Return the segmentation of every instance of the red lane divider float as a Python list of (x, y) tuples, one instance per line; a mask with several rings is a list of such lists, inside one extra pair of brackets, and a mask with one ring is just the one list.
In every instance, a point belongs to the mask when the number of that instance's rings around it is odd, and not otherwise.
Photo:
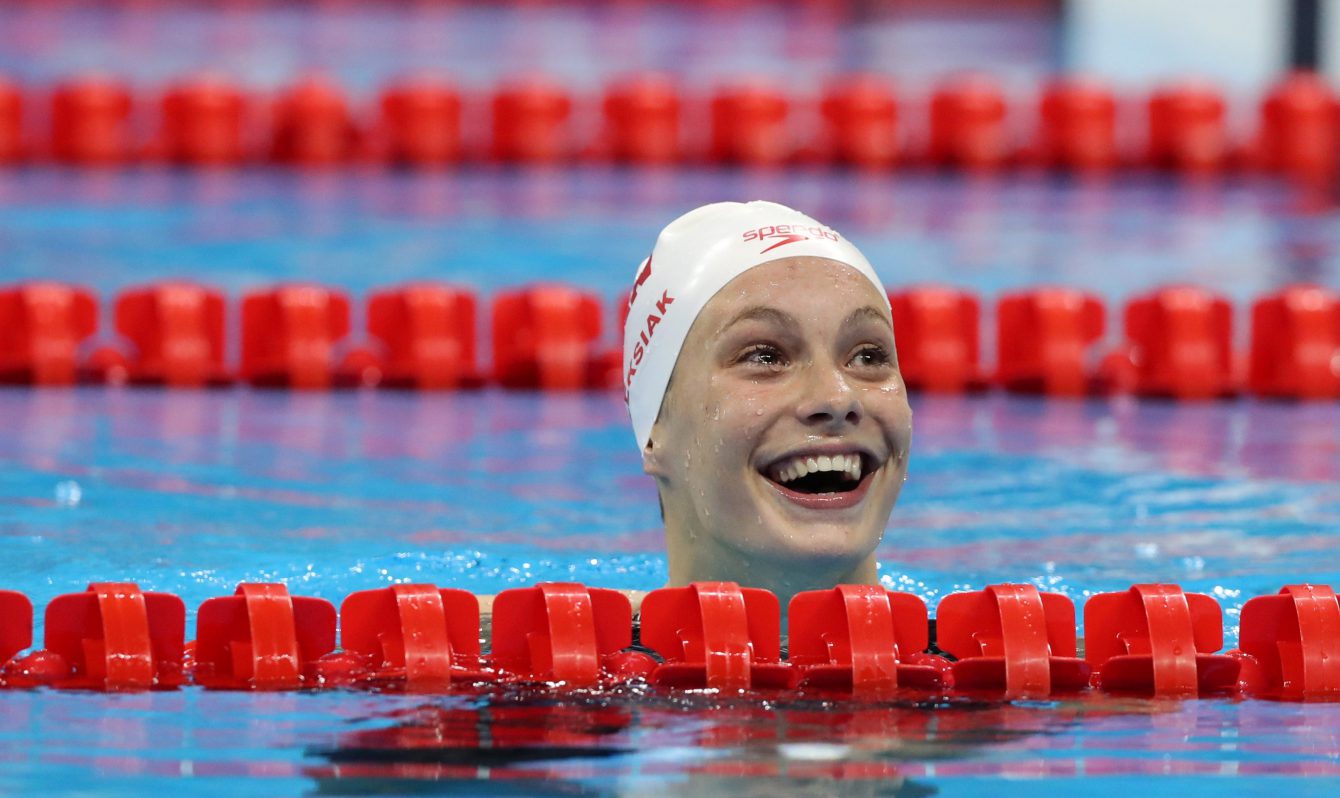
[(949, 663), (943, 659), (921, 653), (929, 646), (926, 605), (917, 596), (866, 585), (841, 585), (829, 591), (812, 591), (799, 594), (790, 602), (788, 613), (788, 660), (797, 670), (799, 687), (847, 691), (857, 696), (874, 696), (902, 688), (937, 690), (948, 684)]
[[(22, 114), (28, 90), (0, 81), (0, 165), (47, 157), (77, 165), (115, 165), (142, 159), (191, 166), (232, 166), (261, 161), (311, 168), (376, 161), (395, 166), (437, 168), (470, 159), (535, 165), (578, 162), (595, 155), (620, 163), (657, 164), (697, 162), (706, 153), (714, 163), (763, 167), (817, 161), (878, 171), (906, 162), (985, 173), (1017, 163), (1084, 173), (1135, 165), (1192, 174), (1215, 173), (1233, 165), (1287, 175), (1311, 185), (1330, 184), (1339, 165), (1333, 144), (1338, 132), (1335, 93), (1323, 77), (1310, 71), (1286, 74), (1260, 102), (1258, 125), (1250, 141), (1230, 141), (1224, 95), (1212, 86), (1191, 81), (1157, 88), (1134, 103), (1090, 78), (1062, 75), (1041, 86), (1034, 120), (1023, 120), (1025, 92), (1005, 91), (992, 77), (980, 74), (953, 75), (932, 88), (925, 121), (907, 117), (920, 104), (907, 101), (883, 75), (832, 75), (818, 97), (747, 79), (730, 82), (711, 94), (686, 95), (667, 78), (653, 75), (620, 76), (599, 92), (576, 92), (541, 74), (501, 84), (484, 103), (468, 102), (449, 80), (428, 76), (387, 85), (374, 102), (364, 102), (322, 75), (301, 79), (272, 97), (207, 76), (171, 82), (157, 103), (120, 80), (106, 77), (77, 78), (51, 88), (50, 124), (34, 147), (26, 141)], [(704, 141), (684, 136), (686, 124), (701, 119), (708, 123)], [(1118, 131), (1147, 129), (1144, 142), (1127, 147)]]
[(477, 301), (473, 294), (464, 289), (444, 285), (422, 283), (374, 293), (369, 297), (367, 309), (367, 327), (369, 335), (385, 344), (385, 356), (381, 361), (382, 383), (390, 387), (429, 389), (444, 389), (479, 386), (483, 380), (476, 363), (476, 329)]
[(274, 126), (272, 142), (272, 156), (277, 162), (309, 167), (327, 167), (352, 160), (359, 144), (357, 131), (343, 91), (337, 85), (320, 78), (311, 78), (295, 85), (280, 97), (274, 108)]
[(1280, 292), (1257, 300), (1252, 307), (1252, 332), (1248, 381), (1252, 392), (1262, 396), (1316, 399), (1340, 399), (1340, 295), (1320, 286), (1290, 286)]
[(385, 156), (394, 164), (419, 167), (441, 167), (455, 162), (461, 158), (461, 99), (455, 88), (446, 82), (429, 79), (420, 79), (395, 85), (386, 90), (381, 97), (381, 133), (384, 138)]
[(51, 101), (51, 154), (59, 161), (75, 165), (102, 166), (126, 163), (134, 157), (137, 148), (132, 134), (131, 119), (133, 100), (129, 87), (113, 79), (98, 77), (68, 82), (55, 87)]
[(543, 285), (500, 293), (493, 301), (492, 327), (494, 378), (499, 385), (510, 388), (568, 390), (596, 387), (604, 375), (598, 344), (601, 331), (601, 306), (597, 297), (570, 287), (558, 285)]
[(711, 157), (720, 163), (752, 166), (775, 166), (790, 161), (795, 149), (790, 130), (791, 101), (780, 91), (766, 84), (745, 83), (721, 89), (713, 98), (711, 104)]
[(82, 288), (50, 282), (34, 282), (0, 290), (0, 382), (29, 384), (44, 386), (74, 384), (79, 377), (77, 351), (81, 343), (93, 335), (97, 330), (98, 305), (92, 293)]
[(1205, 399), (1229, 396), (1236, 392), (1238, 383), (1232, 355), (1232, 309), (1227, 300), (1211, 291), (1191, 286), (1178, 286), (1161, 289), (1133, 300), (1126, 306), (1124, 318), (1129, 363), (1125, 368), (1131, 382), (1130, 388), (1140, 395), (1179, 399)]
[(607, 91), (603, 104), (606, 127), (606, 147), (609, 157), (618, 162), (659, 165), (674, 163), (682, 158), (681, 127), (681, 98), (678, 90), (670, 78), (657, 75), (643, 75), (616, 82)]
[(337, 668), (332, 657), (326, 657), (317, 665), (324, 684), (368, 684), (383, 688), (399, 685), (412, 691), (447, 687), (454, 681), (474, 682), (487, 678), (480, 654), (480, 614), (478, 600), (468, 591), (424, 585), (401, 584), (386, 588), (356, 592), (345, 599), (340, 608), (340, 637), (344, 655), (355, 658), (353, 667)]
[(24, 106), (23, 95), (18, 87), (0, 78), (0, 166), (20, 162), (27, 153), (23, 138)]
[[(1111, 350), (1102, 347), (1107, 312), (1099, 298), (1074, 288), (1048, 287), (1005, 294), (995, 306), (996, 367), (989, 377), (980, 352), (981, 300), (969, 291), (945, 286), (916, 286), (889, 293), (901, 371), (909, 389), (953, 393), (981, 390), (994, 385), (1009, 391), (1064, 396), (1125, 393), (1182, 400), (1230, 397), (1246, 389), (1259, 396), (1286, 399), (1340, 399), (1340, 296), (1321, 286), (1295, 285), (1256, 300), (1252, 307), (1250, 351), (1235, 353), (1232, 348), (1233, 308), (1223, 296), (1192, 286), (1168, 286), (1131, 299), (1123, 310), (1123, 341)], [(349, 341), (351, 301), (343, 291), (310, 284), (283, 285), (245, 295), (241, 303), (241, 357), (235, 377), (255, 386), (317, 389), (378, 386), (430, 390), (479, 387), (487, 381), (512, 389), (583, 390), (620, 385), (621, 352), (602, 339), (604, 308), (598, 296), (567, 285), (547, 284), (500, 292), (491, 301), (492, 366), (477, 363), (477, 297), (464, 287), (424, 282), (375, 291), (366, 299), (366, 337)], [(98, 302), (90, 291), (76, 286), (41, 281), (0, 288), (0, 383), (54, 385), (88, 382), (199, 386), (227, 385), (235, 375), (224, 359), (227, 303), (220, 291), (191, 283), (168, 281), (128, 290), (115, 299), (115, 328), (123, 340), (90, 342), (97, 328)], [(617, 303), (617, 328), (625, 326), (627, 299)]]
[(1340, 698), (1340, 603), (1330, 586), (1293, 585), (1284, 587), (1279, 595), (1252, 598), (1243, 606), (1240, 621), (1240, 653), (1243, 663), (1244, 681), (1251, 692), (1291, 699)]
[(134, 583), (93, 583), (86, 592), (59, 596), (46, 607), (44, 649), (14, 660), (4, 667), (3, 679), (10, 686), (40, 686), (113, 691), (175, 688), (185, 683), (184, 659), (185, 608), (180, 598), (167, 593), (143, 592)]
[(15, 655), (31, 646), (33, 626), (33, 607), (31, 602), (24, 594), (14, 591), (0, 590), (0, 664), (9, 662)]
[(1221, 94), (1208, 84), (1193, 81), (1174, 84), (1155, 91), (1148, 103), (1149, 132), (1147, 159), (1153, 167), (1195, 174), (1213, 173), (1223, 168), (1232, 152), (1225, 125), (1226, 105)]
[(1260, 131), (1255, 159), (1267, 170), (1308, 180), (1333, 180), (1337, 161), (1335, 142), (1337, 134), (1337, 96), (1321, 76), (1310, 72), (1300, 72), (1289, 75), (1272, 89), (1262, 103)]
[(285, 690), (318, 685), (317, 660), (334, 650), (336, 641), (336, 610), (330, 603), (320, 598), (290, 596), (284, 584), (243, 584), (238, 587), (234, 596), (209, 599), (200, 606), (197, 617), (198, 637), (194, 646), (195, 682), (205, 687), (227, 689)]
[(1105, 309), (1097, 297), (1074, 289), (1051, 288), (1003, 296), (997, 308), (998, 382), (1007, 390), (1029, 393), (1076, 396), (1098, 392), (1096, 369), (1091, 366), (1090, 348), (1103, 337), (1105, 322)]
[(1074, 604), (1064, 595), (1040, 592), (1032, 585), (995, 585), (983, 591), (952, 594), (943, 599), (937, 611), (937, 646), (959, 659), (952, 668), (954, 686), (960, 690), (1001, 692), (1008, 698), (1038, 698), (1087, 688), (1091, 668), (1077, 657)]
[(821, 109), (828, 131), (833, 159), (838, 162), (868, 169), (882, 169), (894, 166), (899, 156), (898, 119), (898, 101), (891, 83), (877, 75), (857, 75), (832, 83), (822, 101)]
[(236, 166), (248, 160), (253, 154), (248, 143), (251, 107), (251, 100), (242, 90), (219, 78), (203, 77), (180, 82), (168, 88), (161, 103), (160, 157), (170, 163), (197, 166)]
[(656, 664), (649, 655), (622, 651), (631, 645), (632, 608), (628, 598), (618, 591), (588, 587), (573, 583), (546, 583), (534, 587), (505, 590), (498, 594), (493, 603), (493, 662), (502, 676), (526, 681), (559, 682), (575, 687), (591, 687), (623, 681), (636, 675), (647, 675)]
[(159, 104), (161, 119), (157, 137), (151, 147), (157, 157), (168, 163), (185, 166), (236, 166), (252, 158), (254, 147), (247, 145), (251, 123), (252, 100), (238, 87), (214, 76), (202, 76), (174, 84), (165, 91)]
[(651, 682), (664, 686), (734, 690), (757, 688), (785, 688), (792, 685), (792, 670), (780, 658), (780, 606), (775, 595), (763, 589), (743, 588), (730, 582), (711, 582), (653, 591), (644, 598), (641, 608), (641, 638), (644, 644), (661, 653), (666, 660), (651, 673)]
[[(925, 604), (913, 595), (853, 584), (798, 594), (789, 604), (789, 655), (782, 658), (779, 601), (769, 591), (718, 582), (651, 591), (640, 605), (640, 648), (630, 648), (635, 623), (629, 599), (616, 591), (560, 582), (506, 590), (493, 599), (492, 652), (481, 654), (479, 600), (466, 591), (429, 585), (399, 585), (351, 594), (339, 609), (343, 650), (335, 652), (336, 608), (324, 599), (290, 596), (283, 584), (242, 584), (232, 596), (208, 599), (198, 608), (196, 641), (185, 644), (185, 607), (176, 595), (141, 591), (132, 583), (102, 583), (52, 600), (46, 609), (44, 649), (22, 655), (32, 640), (32, 605), (22, 594), (0, 590), (0, 686), (105, 690), (169, 689), (191, 682), (211, 689), (272, 690), (360, 687), (429, 692), (517, 682), (601, 690), (637, 678), (665, 688), (773, 691), (798, 689), (816, 695), (888, 696), (896, 691), (1038, 699), (1090, 690), (1168, 698), (1234, 695), (1281, 700), (1340, 700), (1340, 603), (1328, 585), (1291, 585), (1274, 596), (1252, 598), (1242, 609), (1240, 648), (1222, 655), (1222, 612), (1213, 598), (1168, 585), (1135, 585), (1127, 591), (1095, 595), (1084, 604), (1085, 658), (1078, 659), (1074, 606), (1067, 597), (1039, 591), (1031, 585), (998, 585), (942, 598), (931, 636)], [(931, 643), (950, 658), (927, 652)]]
[(115, 309), (116, 328), (134, 347), (133, 354), (124, 362), (125, 380), (135, 384), (155, 384), (176, 387), (195, 387), (227, 384), (231, 379), (224, 365), (225, 302), (222, 293), (203, 286), (187, 283), (162, 283), (126, 292), (117, 298)]
[(1222, 613), (1215, 599), (1203, 594), (1187, 594), (1175, 585), (1137, 584), (1125, 592), (1100, 594), (1090, 597), (1084, 607), (1086, 659), (1094, 665), (1095, 683), (1110, 692), (1130, 692), (1163, 697), (1192, 697), (1227, 693), (1237, 688), (1240, 661), (1228, 655), (1216, 654), (1223, 645)]
[(1014, 156), (1015, 146), (1006, 123), (1007, 104), (1002, 90), (994, 81), (983, 75), (966, 75), (950, 79), (938, 88), (931, 99), (929, 160), (935, 165), (961, 168), (974, 172), (990, 172), (1006, 165)]
[(981, 370), (979, 349), (980, 302), (972, 293), (948, 287), (926, 286), (890, 294), (893, 321), (897, 334), (896, 342), (899, 365), (905, 382), (910, 389), (940, 392), (958, 392), (978, 390), (986, 387), (986, 380)]
[(492, 155), (494, 159), (505, 162), (540, 164), (561, 162), (576, 153), (570, 127), (573, 105), (572, 97), (559, 85), (540, 76), (502, 86), (494, 96), (492, 104)]
[(1083, 172), (1097, 172), (1110, 170), (1117, 165), (1116, 122), (1117, 112), (1116, 99), (1106, 87), (1091, 80), (1071, 79), (1057, 82), (1046, 88), (1040, 107), (1040, 130), (1039, 155), (1043, 165)]
[(319, 389), (332, 387), (336, 382), (336, 347), (350, 330), (350, 302), (343, 293), (315, 285), (289, 285), (248, 295), (242, 301), (242, 349), (240, 377), (256, 386)]

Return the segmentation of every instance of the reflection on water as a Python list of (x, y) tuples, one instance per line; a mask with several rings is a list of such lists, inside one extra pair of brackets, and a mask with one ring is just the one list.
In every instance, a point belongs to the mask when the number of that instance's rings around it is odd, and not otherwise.
[(1235, 793), (1255, 791), (1290, 777), (1289, 789), (1333, 790), (1340, 776), (1340, 704), (1121, 700), (1095, 696), (1076, 702), (985, 703), (966, 700), (874, 703), (753, 695), (727, 698), (701, 692), (666, 694), (635, 687), (617, 694), (541, 693), (506, 688), (484, 693), (455, 692), (443, 696), (349, 693), (252, 694), (193, 691), (124, 696), (40, 691), (0, 691), (0, 790), (58, 770), (68, 792), (135, 796), (165, 789), (207, 791), (226, 777), (230, 795), (319, 794), (394, 794), (713, 795), (948, 795), (980, 789), (980, 780), (1002, 778), (1038, 789), (1082, 789), (1086, 795), (1125, 796), (1123, 782), (1090, 777), (1181, 776), (1198, 778), (1199, 789), (1219, 787)]
[(1007, 704), (964, 702), (862, 704), (839, 700), (770, 700), (760, 695), (726, 700), (708, 695), (542, 696), (513, 693), (470, 699), (427, 701), (371, 720), (385, 725), (344, 734), (333, 747), (309, 749), (308, 754), (325, 762), (306, 771), (318, 784), (318, 794), (406, 793), (444, 794), (465, 789), (476, 794), (647, 795), (672, 784), (676, 793), (700, 795), (930, 795), (954, 790), (958, 779), (1052, 779), (1149, 774), (1215, 776), (1340, 776), (1340, 732), (1326, 725), (1340, 717), (1340, 706), (1244, 705), (1221, 702), (1122, 701), (1099, 697), (1068, 703)]

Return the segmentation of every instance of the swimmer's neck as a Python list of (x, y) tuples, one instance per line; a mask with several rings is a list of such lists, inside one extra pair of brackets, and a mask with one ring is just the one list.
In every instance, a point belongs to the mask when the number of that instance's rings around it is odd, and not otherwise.
[(840, 584), (879, 584), (875, 557), (873, 553), (859, 561), (833, 564), (795, 561), (783, 562), (744, 557), (738, 553), (700, 545), (689, 552), (672, 544), (669, 548), (669, 578), (666, 586), (677, 587), (703, 581), (727, 581), (739, 583), (743, 587), (763, 588), (776, 594), (784, 612), (794, 594), (806, 591), (830, 589)]

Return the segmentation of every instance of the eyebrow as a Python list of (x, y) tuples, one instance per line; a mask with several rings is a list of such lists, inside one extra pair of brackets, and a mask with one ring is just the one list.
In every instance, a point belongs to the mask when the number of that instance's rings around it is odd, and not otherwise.
[(892, 324), (888, 317), (879, 309), (873, 306), (868, 305), (857, 309), (850, 313), (843, 322), (844, 327), (866, 319), (871, 319), (879, 321), (885, 326), (892, 329)]
[(739, 323), (746, 321), (757, 321), (766, 322), (785, 327), (793, 328), (799, 325), (798, 320), (789, 314), (777, 309), (763, 306), (753, 306), (743, 310), (735, 316), (721, 328), (723, 332)]
[[(741, 311), (721, 328), (723, 332), (737, 324), (746, 321), (761, 321), (793, 329), (800, 324), (795, 317), (783, 311), (774, 308), (762, 306), (752, 306)], [(892, 330), (892, 325), (884, 313), (874, 306), (867, 305), (852, 311), (844, 320), (841, 326), (846, 327), (867, 319), (876, 320)]]

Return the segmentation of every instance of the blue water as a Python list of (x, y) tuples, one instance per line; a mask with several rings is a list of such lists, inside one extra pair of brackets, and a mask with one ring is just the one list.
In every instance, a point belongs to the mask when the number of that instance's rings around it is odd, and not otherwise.
[[(88, 175), (41, 169), (0, 173), (0, 243), (5, 281), (41, 277), (87, 283), (108, 300), (124, 286), (183, 273), (236, 294), (281, 279), (312, 279), (354, 291), (421, 276), (463, 282), (481, 291), (557, 277), (616, 297), (662, 223), (694, 203), (724, 197), (773, 197), (805, 207), (857, 239), (891, 285), (942, 279), (991, 296), (1010, 288), (1057, 280), (1095, 290), (1114, 310), (1125, 297), (1170, 280), (1214, 285), (1239, 302), (1292, 279), (1339, 285), (1335, 215), (1272, 183), (1185, 185), (1140, 176), (1088, 185), (1026, 176), (985, 183), (916, 173), (868, 180), (835, 173), (650, 173), (592, 170), (529, 172), (470, 171), (445, 175), (121, 172)], [(386, 793), (547, 794), (1033, 794), (1045, 790), (1331, 794), (1340, 784), (1340, 706), (1223, 701), (864, 705), (693, 694), (396, 696), (355, 693), (252, 695), (186, 690), (149, 696), (0, 691), (0, 794), (136, 795), (158, 790), (235, 796)], [(38, 607), (91, 581), (127, 579), (181, 595), (190, 609), (246, 580), (284, 580), (294, 593), (330, 598), (399, 581), (433, 582), (487, 593), (550, 579), (646, 590), (666, 578), (654, 489), (641, 470), (621, 402), (615, 394), (411, 393), (7, 389), (0, 395), (0, 587), (25, 591)], [(1306, 579), (1340, 586), (1340, 405), (1243, 401), (1186, 404), (993, 396), (917, 396), (910, 478), (879, 551), (881, 580), (934, 602), (955, 590), (1021, 579), (1075, 598), (1144, 581), (1172, 581), (1220, 600), (1230, 644), (1245, 600)]]
[(611, 77), (637, 70), (673, 71), (691, 88), (714, 88), (723, 78), (766, 75), (792, 88), (816, 89), (830, 73), (867, 69), (891, 74), (917, 85), (958, 69), (986, 69), (1008, 83), (1030, 88), (1054, 69), (1061, 57), (1060, 35), (1053, 3), (1024, 0), (969, 5), (968, 13), (953, 4), (894, 4), (864, 1), (815, 3), (648, 1), (616, 4), (578, 0), (520, 4), (467, 0), (440, 2), (324, 2), (281, 0), (173, 0), (145, 2), (10, 0), (0, 6), (0, 72), (18, 79), (49, 82), (88, 72), (108, 72), (151, 90), (189, 73), (207, 70), (268, 91), (315, 70), (332, 76), (361, 98), (391, 79), (421, 72), (444, 73), (466, 89), (488, 88), (499, 79), (537, 73), (553, 76), (577, 91), (595, 90)]
[[(88, 284), (109, 304), (117, 290), (153, 279), (189, 276), (238, 294), (279, 280), (310, 279), (354, 292), (418, 277), (460, 282), (485, 293), (539, 279), (563, 279), (615, 299), (664, 222), (700, 202), (763, 197), (792, 203), (837, 226), (863, 247), (891, 286), (934, 280), (971, 288), (988, 300), (1008, 289), (1056, 281), (1094, 290), (1114, 312), (1128, 296), (1174, 280), (1214, 286), (1238, 303), (1238, 343), (1246, 343), (1244, 304), (1257, 294), (1299, 279), (1340, 287), (1340, 220), (1330, 204), (1260, 180), (1187, 184), (1143, 175), (1081, 183), (1028, 174), (987, 181), (905, 171), (878, 178), (831, 172), (626, 172), (599, 168), (522, 172), (474, 169), (443, 174), (238, 172), (189, 174), (141, 169), (85, 172), (0, 168), (0, 284), (43, 277)], [(1340, 704), (1090, 699), (1074, 703), (829, 704), (777, 697), (647, 693), (540, 695), (243, 694), (192, 690), (134, 695), (0, 690), (0, 794), (137, 796), (149, 793), (242, 796), (376, 794), (575, 795), (1038, 795), (1062, 790), (1105, 798), (1139, 794), (1332, 795), (1340, 785)], [(406, 579), (491, 592), (554, 578), (627, 589), (656, 587), (666, 576), (653, 489), (641, 472), (619, 400), (609, 395), (192, 392), (6, 389), (0, 392), (0, 588), (23, 590), (37, 606), (95, 580), (129, 579), (183, 596), (189, 610), (245, 580), (284, 580), (294, 593), (330, 598)], [(764, 73), (797, 93), (801, 126), (816, 122), (810, 102), (830, 75), (864, 68), (895, 76), (914, 138), (928, 87), (948, 71), (979, 67), (1003, 80), (1020, 121), (1038, 84), (1065, 61), (1055, 3), (844, 3), (587, 3), (135, 2), (17, 0), (0, 5), (0, 72), (36, 88), (92, 69), (128, 80), (142, 101), (132, 122), (147, 138), (155, 90), (179, 76), (206, 68), (268, 93), (313, 70), (335, 77), (363, 120), (380, 85), (410, 71), (445, 73), (466, 91), (466, 138), (484, 135), (483, 93), (510, 76), (543, 71), (575, 92), (582, 135), (596, 126), (588, 103), (608, 80), (633, 69), (669, 69), (697, 99), (727, 79)], [(881, 579), (933, 602), (953, 590), (1024, 579), (1075, 598), (1156, 579), (1218, 598), (1231, 645), (1243, 602), (1302, 579), (1340, 585), (1340, 406), (1243, 401), (1202, 405), (987, 397), (917, 397), (911, 476), (879, 552)], [(46, 109), (30, 94), (28, 132), (40, 140)], [(1247, 119), (1253, 98), (1234, 97), (1234, 118)]]
[[(644, 589), (662, 584), (666, 576), (654, 486), (642, 473), (621, 401), (612, 393), (547, 397), (499, 392), (453, 394), (221, 392), (87, 389), (0, 391), (0, 445), (5, 587), (24, 590), (39, 604), (92, 582), (134, 578), (143, 588), (178, 592), (191, 607), (244, 581), (284, 580), (297, 591), (337, 601), (352, 591), (399, 581), (428, 581), (488, 593), (541, 581), (575, 580), (606, 587)], [(1340, 567), (1332, 553), (1340, 515), (1340, 406), (1238, 402), (1194, 406), (1128, 401), (1065, 402), (997, 395), (980, 398), (919, 396), (914, 403), (916, 439), (909, 480), (879, 551), (882, 581), (933, 602), (952, 590), (1027, 579), (1080, 600), (1091, 592), (1123, 589), (1136, 581), (1169, 581), (1219, 597), (1231, 620), (1246, 599), (1301, 580), (1340, 584)]]
[(1140, 173), (1084, 182), (1039, 173), (982, 178), (910, 171), (884, 176), (829, 171), (627, 170), (589, 167), (546, 170), (474, 168), (444, 173), (399, 173), (380, 170), (192, 172), (146, 169), (76, 171), (44, 168), (0, 170), (0, 234), (6, 279), (60, 278), (111, 292), (149, 280), (188, 275), (236, 293), (280, 280), (309, 279), (358, 291), (410, 279), (448, 279), (486, 292), (539, 279), (562, 279), (613, 297), (623, 294), (661, 227), (678, 213), (712, 200), (768, 198), (793, 205), (834, 224), (866, 251), (889, 286), (935, 281), (976, 289), (988, 299), (1002, 291), (1046, 283), (1076, 284), (1115, 302), (1165, 283), (1183, 281), (1214, 287), (1240, 303), (1289, 281), (1340, 284), (1340, 228), (1335, 210), (1282, 184), (1254, 178), (1191, 183)]

